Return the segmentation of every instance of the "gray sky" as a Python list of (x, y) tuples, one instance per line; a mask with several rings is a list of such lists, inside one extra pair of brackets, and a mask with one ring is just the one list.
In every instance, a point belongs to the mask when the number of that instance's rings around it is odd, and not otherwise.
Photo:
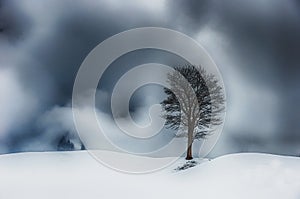
[[(82, 61), (95, 46), (110, 36), (131, 28), (147, 26), (157, 26), (171, 28), (182, 32), (197, 40), (205, 47), (217, 64), (223, 76), (228, 101), (227, 116), (223, 134), (212, 154), (215, 155), (235, 152), (254, 151), (294, 155), (300, 155), (300, 89), (299, 85), (300, 63), (299, 53), (300, 49), (300, 3), (296, 0), (256, 0), (250, 1), (234, 0), (224, 1), (208, 0), (202, 1), (192, 0), (164, 1), (160, 0), (150, 1), (131, 0), (95, 1), (48, 0), (44, 1), (32, 0), (19, 2), (12, 0), (0, 0), (0, 90), (1, 94), (0, 105), (0, 153), (23, 151), (53, 150), (56, 138), (67, 131), (74, 132), (70, 120), (69, 107), (75, 75)], [(128, 54), (114, 65), (126, 65), (122, 71), (113, 66), (102, 81), (100, 91), (97, 95), (99, 99), (97, 106), (103, 114), (109, 112), (107, 102), (109, 93), (115, 80), (130, 67), (140, 63), (161, 62), (171, 65), (183, 61), (169, 54), (156, 51), (146, 51)], [(137, 95), (133, 102), (133, 107), (142, 107), (159, 99), (157, 89), (148, 89), (150, 99), (146, 103)]]

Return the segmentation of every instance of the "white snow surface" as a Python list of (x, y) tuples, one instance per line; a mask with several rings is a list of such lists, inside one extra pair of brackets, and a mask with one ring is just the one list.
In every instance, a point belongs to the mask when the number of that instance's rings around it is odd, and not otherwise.
[(176, 199), (182, 198), (232, 199), (300, 199), (300, 158), (263, 154), (247, 153), (227, 155), (208, 161), (204, 161), (200, 160), (201, 164), (183, 171), (176, 172), (173, 170), (185, 161), (183, 159), (160, 171), (147, 174), (131, 174), (121, 173), (104, 166), (93, 158), (85, 151), (78, 152), (52, 152), (30, 153), (0, 155), (0, 199), (114, 199), (142, 199)]

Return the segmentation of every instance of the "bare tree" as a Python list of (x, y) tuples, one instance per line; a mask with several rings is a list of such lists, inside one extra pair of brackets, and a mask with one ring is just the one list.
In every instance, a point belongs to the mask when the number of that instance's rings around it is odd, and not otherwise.
[(175, 67), (175, 71), (168, 75), (168, 81), (170, 85), (170, 89), (164, 87), (164, 91), (167, 95), (167, 97), (161, 104), (164, 110), (163, 116), (166, 120), (166, 126), (171, 129), (178, 130), (176, 136), (183, 137), (187, 137), (187, 150), (186, 159), (188, 160), (193, 159), (192, 154), (192, 144), (195, 139), (204, 139), (212, 133), (213, 127), (222, 124), (222, 116), (225, 109), (225, 97), (221, 86), (215, 76), (206, 72), (202, 67), (198, 67), (191, 65), (187, 65), (182, 67)]

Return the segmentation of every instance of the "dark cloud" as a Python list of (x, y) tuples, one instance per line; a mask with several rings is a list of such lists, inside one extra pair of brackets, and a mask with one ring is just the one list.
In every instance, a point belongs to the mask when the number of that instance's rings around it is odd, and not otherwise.
[[(274, 128), (274, 133), (266, 139), (263, 139), (265, 132), (261, 129), (262, 136), (257, 136), (250, 131), (249, 135), (240, 137), (240, 141), (235, 141), (232, 143), (241, 143), (245, 148), (259, 142), (261, 146), (257, 146), (257, 150), (268, 152), (288, 154), (296, 155), (296, 151), (290, 142), (291, 147), (283, 147), (282, 143), (288, 144), (283, 139), (291, 141), (296, 140), (300, 141), (299, 132), (300, 126), (296, 121), (300, 119), (299, 113), (300, 111), (299, 100), (300, 96), (299, 87), (300, 82), (299, 77), (300, 71), (299, 67), (300, 61), (298, 54), (300, 47), (300, 28), (299, 23), (300, 17), (299, 13), (295, 7), (295, 1), (273, 1), (270, 5), (262, 2), (240, 3), (240, 1), (227, 1), (218, 7), (218, 11), (214, 28), (226, 36), (230, 44), (230, 56), (236, 59), (236, 70), (249, 82), (257, 87), (264, 87), (266, 92), (270, 91), (274, 93), (279, 101), (276, 108), (274, 106), (276, 117), (271, 121)], [(262, 110), (267, 106), (261, 99), (253, 103)], [(256, 125), (254, 118), (258, 116), (251, 113), (251, 109), (249, 109), (249, 123)], [(250, 147), (249, 150), (253, 151), (255, 147)], [(246, 86), (244, 92), (248, 92)], [(267, 144), (272, 140), (273, 144)], [(265, 144), (260, 143), (262, 140)], [(247, 136), (251, 138), (247, 140)]]
[(178, 12), (180, 16), (184, 15), (185, 20), (196, 23), (188, 23), (193, 32), (202, 31), (204, 27), (209, 27), (209, 35), (213, 38), (206, 42), (207, 38), (202, 39), (223, 73), (228, 96), (228, 104), (227, 125), (225, 125), (226, 141), (229, 149), (234, 147), (234, 151), (257, 151), (296, 155), (299, 149), (300, 133), (299, 117), (300, 107), (299, 101), (300, 95), (299, 87), (300, 63), (299, 53), (300, 47), (300, 23), (299, 1), (294, 0), (286, 1), (250, 1), (231, 0), (227, 1), (196, 1), (179, 1), (178, 8), (174, 13)]
[[(30, 1), (20, 3), (13, 1), (2, 1), (1, 11), (1, 34), (3, 43), (7, 41), (6, 46), (2, 48), (3, 52), (10, 56), (0, 58), (1, 66), (5, 66), (16, 68), (21, 84), (32, 91), (33, 95), (39, 102), (38, 110), (34, 113), (34, 117), (20, 128), (13, 128), (5, 133), (10, 135), (7, 139), (8, 146), (10, 151), (17, 151), (22, 150), (24, 143), (35, 142), (41, 138), (41, 129), (35, 127), (36, 121), (48, 110), (55, 105), (64, 105), (70, 102), (73, 84), (77, 71), (86, 55), (97, 45), (102, 41), (115, 34), (131, 28), (143, 26), (160, 26), (165, 24), (164, 20), (157, 11), (158, 8), (145, 7), (145, 2), (119, 2), (120, 6), (107, 1), (91, 1), (87, 2), (77, 1), (46, 1), (42, 3)], [(27, 13), (26, 18), (23, 13)]]
[[(299, 129), (300, 93), (299, 87), (300, 63), (300, 24), (299, 1), (295, 0), (249, 1), (234, 0), (224, 1), (204, 1), (190, 0), (168, 1), (164, 4), (159, 1), (154, 1), (148, 4), (142, 1), (120, 1), (116, 2), (108, 1), (45, 1), (41, 3), (37, 1), (26, 1), (22, 2), (2, 0), (0, 4), (0, 68), (14, 68), (17, 81), (16, 91), (22, 90), (38, 101), (33, 112), (28, 113), (31, 119), (17, 128), (12, 128), (6, 134), (11, 136), (0, 143), (10, 146), (9, 151), (22, 150), (24, 143), (37, 142), (42, 139), (40, 129), (36, 127), (36, 121), (55, 105), (63, 106), (70, 102), (73, 83), (77, 71), (84, 58), (95, 46), (108, 37), (127, 29), (144, 26), (158, 26), (169, 27), (183, 32), (201, 41), (216, 61), (224, 77), (228, 98), (228, 115), (224, 134), (227, 145), (231, 145), (230, 151), (221, 140), (219, 153), (243, 151), (260, 151), (295, 155), (299, 151), (296, 146), (300, 141)], [(128, 70), (131, 66), (154, 60), (168, 64), (173, 64), (176, 59), (170, 55), (148, 51), (129, 54), (114, 63), (102, 81), (105, 91), (109, 91), (116, 80), (124, 71), (115, 70), (121, 65), (127, 65), (123, 68)], [(142, 98), (137, 95), (133, 102), (138, 107), (144, 105), (138, 103)], [(98, 106), (104, 106), (102, 102)], [(107, 111), (107, 107), (101, 109)]]
[(12, 42), (25, 38), (26, 36), (30, 31), (32, 27), (32, 25), (29, 21), (28, 19), (28, 15), (20, 9), (17, 9), (16, 2), (14, 2), (6, 0), (1, 0), (0, 3), (0, 40), (3, 39), (7, 39)]
[(189, 33), (190, 32), (195, 32), (199, 31), (202, 27), (209, 23), (211, 19), (210, 15), (212, 11), (213, 7), (213, 2), (208, 0), (179, 0), (177, 1), (168, 1), (169, 12), (172, 13), (172, 20), (175, 25), (182, 31)]
[(300, 68), (296, 66), (299, 62), (298, 53), (300, 46), (300, 25), (299, 27), (300, 14), (296, 6), (297, 1), (287, 1), (285, 2), (276, 0), (264, 2), (260, 1), (243, 2), (239, 0), (230, 0), (225, 2), (213, 1), (196, 1), (190, 0), (179, 2), (177, 11), (184, 14), (185, 18), (187, 18), (191, 21), (195, 21), (193, 29), (198, 30), (201, 25), (201, 18), (205, 19), (205, 25), (208, 25), (228, 39), (231, 48), (227, 50), (232, 53), (233, 57), (239, 61), (239, 67), (242, 72), (250, 72), (250, 75), (256, 76), (256, 79), (263, 80), (269, 75), (267, 79), (275, 83), (281, 83), (280, 79), (274, 78), (273, 80), (270, 73), (276, 73), (275, 75), (282, 78), (288, 77), (288, 75), (292, 75), (296, 76)]
[[(239, 54), (241, 57), (241, 62), (245, 62), (239, 66), (248, 72), (254, 73), (259, 76), (262, 75), (261, 79), (265, 79), (269, 71), (276, 73), (277, 77), (284, 78), (288, 75), (294, 75), (299, 70), (294, 63), (299, 63), (299, 59), (296, 53), (300, 46), (300, 38), (299, 15), (292, 2), (275, 1), (271, 4), (267, 4), (259, 1), (255, 2), (242, 4), (238, 1), (228, 1), (228, 2), (221, 4), (218, 9), (218, 15), (216, 24), (216, 28), (225, 33), (233, 46), (235, 50), (234, 54)], [(281, 81), (276, 78), (274, 81), (279, 83)]]
[[(77, 71), (85, 57), (94, 47), (107, 38), (117, 33), (134, 27), (147, 26), (163, 25), (163, 23), (156, 19), (146, 12), (142, 14), (142, 11), (137, 7), (124, 4), (124, 8), (114, 8), (103, 1), (92, 1), (85, 3), (81, 1), (65, 1), (62, 3), (58, 1), (51, 2), (53, 11), (58, 15), (54, 17), (53, 23), (47, 24), (47, 20), (38, 26), (47, 30), (41, 41), (36, 41), (30, 50), (31, 55), (36, 58), (40, 65), (40, 70), (45, 70), (51, 77), (57, 86), (56, 103), (66, 103), (70, 98), (74, 79)], [(43, 13), (45, 18), (52, 17), (52, 9)], [(66, 6), (72, 12), (65, 12)], [(39, 17), (37, 14), (32, 17)]]

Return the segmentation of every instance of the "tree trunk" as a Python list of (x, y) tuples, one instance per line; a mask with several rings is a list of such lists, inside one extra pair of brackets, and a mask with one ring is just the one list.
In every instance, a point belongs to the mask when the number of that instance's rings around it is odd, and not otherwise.
[(192, 144), (188, 146), (187, 153), (186, 160), (190, 160), (193, 159), (192, 154)]
[(193, 129), (189, 127), (188, 130), (188, 140), (187, 151), (186, 160), (190, 160), (193, 159), (192, 155), (192, 151), (193, 135)]

